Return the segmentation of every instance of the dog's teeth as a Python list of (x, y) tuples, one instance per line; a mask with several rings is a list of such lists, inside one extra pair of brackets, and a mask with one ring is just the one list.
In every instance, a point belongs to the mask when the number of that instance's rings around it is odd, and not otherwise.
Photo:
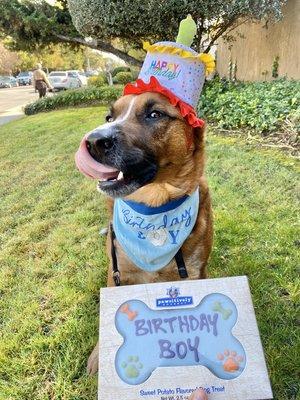
[(122, 180), (124, 177), (123, 173), (121, 170), (118, 175), (117, 180)]

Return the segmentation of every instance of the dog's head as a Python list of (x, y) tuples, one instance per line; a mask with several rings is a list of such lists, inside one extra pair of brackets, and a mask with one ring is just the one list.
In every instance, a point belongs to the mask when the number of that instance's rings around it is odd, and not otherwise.
[(203, 161), (203, 130), (199, 128), (192, 128), (185, 120), (177, 108), (171, 105), (163, 95), (156, 93), (148, 92), (138, 95), (126, 95), (117, 100), (111, 108), (106, 118), (106, 123), (89, 133), (86, 139), (87, 149), (94, 160), (103, 165), (111, 167), (108, 174), (99, 181), (98, 188), (103, 192), (112, 197), (128, 197), (133, 199), (135, 194), (144, 188), (151, 187), (155, 184), (172, 186), (187, 193), (192, 189), (190, 185), (193, 180), (197, 186), (197, 179), (202, 175)]

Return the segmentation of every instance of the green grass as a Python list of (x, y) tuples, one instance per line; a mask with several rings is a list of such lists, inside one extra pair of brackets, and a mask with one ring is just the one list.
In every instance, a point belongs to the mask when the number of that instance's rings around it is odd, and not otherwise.
[[(85, 373), (86, 359), (97, 338), (98, 295), (100, 286), (105, 285), (107, 260), (104, 251), (104, 239), (98, 236), (99, 228), (106, 224), (107, 219), (103, 199), (95, 189), (95, 182), (87, 180), (75, 170), (74, 155), (82, 135), (103, 120), (104, 108), (86, 108), (60, 111), (25, 118), (1, 127), (0, 132), (0, 331), (0, 400), (15, 400), (84, 400), (96, 398), (96, 378), (87, 377)], [(299, 358), (296, 353), (296, 328), (298, 323), (295, 306), (299, 300), (299, 259), (297, 255), (300, 243), (296, 235), (296, 215), (299, 205), (297, 201), (295, 161), (275, 152), (258, 150), (240, 141), (208, 134), (208, 165), (207, 172), (213, 198), (215, 221), (215, 243), (209, 269), (211, 278), (244, 274), (249, 276), (253, 299), (269, 370), (276, 399), (296, 399)]]

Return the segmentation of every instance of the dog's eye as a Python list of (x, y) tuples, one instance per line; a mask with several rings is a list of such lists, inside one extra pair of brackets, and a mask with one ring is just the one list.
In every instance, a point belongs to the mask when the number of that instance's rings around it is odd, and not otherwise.
[(152, 111), (152, 112), (147, 115), (147, 118), (151, 119), (155, 119), (159, 118), (163, 116), (163, 113), (159, 111), (155, 110)]
[(113, 121), (113, 117), (110, 115), (108, 115), (105, 117), (107, 123), (108, 122), (112, 122)]

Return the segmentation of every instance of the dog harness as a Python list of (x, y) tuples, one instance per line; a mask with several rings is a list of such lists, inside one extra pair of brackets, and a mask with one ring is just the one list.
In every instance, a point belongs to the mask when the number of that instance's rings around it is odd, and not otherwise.
[(169, 202), (159, 207), (150, 207), (143, 204), (132, 201), (126, 201), (119, 198), (114, 201), (114, 216), (111, 228), (113, 275), (116, 286), (120, 286), (120, 274), (118, 269), (117, 260), (114, 244), (114, 239), (116, 238), (126, 254), (136, 266), (145, 271), (150, 272), (154, 272), (164, 268), (174, 257), (177, 264), (179, 274), (182, 279), (188, 276), (182, 254), (181, 247), (184, 242), (190, 234), (195, 224), (199, 207), (199, 189), (197, 188), (194, 193)]

